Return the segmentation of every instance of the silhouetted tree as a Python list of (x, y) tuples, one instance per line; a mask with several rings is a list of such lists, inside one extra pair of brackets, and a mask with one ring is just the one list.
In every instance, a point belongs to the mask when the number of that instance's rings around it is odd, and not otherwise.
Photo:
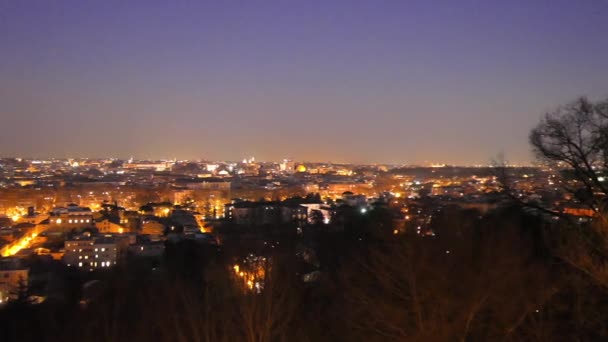
[(530, 134), (529, 140), (538, 159), (558, 169), (564, 170), (561, 174), (565, 179), (565, 189), (571, 192), (576, 200), (587, 205), (596, 212), (596, 216), (591, 224), (582, 226), (583, 229), (577, 229), (571, 224), (566, 224), (560, 231), (561, 235), (558, 248), (559, 257), (574, 268), (589, 276), (596, 284), (608, 288), (608, 217), (606, 213), (606, 201), (608, 193), (608, 185), (602, 176), (608, 168), (608, 100), (594, 102), (582, 97), (546, 115)]
[(322, 202), (321, 197), (319, 193), (308, 193), (304, 199), (304, 201), (307, 203), (320, 203)]
[(17, 286), (13, 292), (12, 293), (12, 294), (15, 298), (12, 304), (22, 306), (31, 304), (29, 287), (27, 283), (23, 277), (19, 277)]
[(593, 200), (593, 194), (600, 193), (604, 195), (608, 194), (608, 184), (603, 181), (600, 172), (608, 168), (608, 100), (597, 102), (592, 102), (583, 97), (573, 102), (561, 107), (545, 116), (537, 126), (530, 132), (529, 140), (538, 159), (557, 168), (570, 168), (574, 177), (588, 194), (589, 203), (594, 210), (599, 210), (599, 203)]
[(319, 210), (313, 210), (311, 213), (310, 221), (311, 221), (313, 225), (318, 226), (322, 225), (324, 222), (324, 218), (323, 213)]

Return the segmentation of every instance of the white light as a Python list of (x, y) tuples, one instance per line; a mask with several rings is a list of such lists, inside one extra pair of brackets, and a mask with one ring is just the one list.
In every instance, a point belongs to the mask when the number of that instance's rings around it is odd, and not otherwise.
[(361, 213), (364, 214), (368, 211), (367, 210), (366, 208), (361, 208)]

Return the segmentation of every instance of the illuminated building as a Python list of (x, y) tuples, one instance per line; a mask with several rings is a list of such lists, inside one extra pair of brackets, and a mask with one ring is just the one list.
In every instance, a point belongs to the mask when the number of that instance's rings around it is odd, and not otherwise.
[(98, 229), (99, 233), (106, 234), (112, 233), (116, 234), (120, 234), (124, 233), (128, 231), (128, 229), (118, 223), (119, 220), (113, 220), (110, 218), (104, 218), (95, 222), (95, 227)]
[(165, 229), (165, 225), (159, 222), (157, 219), (153, 218), (148, 218), (150, 219), (144, 219), (141, 226), (141, 234), (145, 235), (158, 236), (162, 235), (164, 233)]
[(231, 182), (222, 179), (216, 178), (199, 178), (195, 179), (179, 179), (175, 181), (174, 185), (185, 188), (195, 190), (214, 190), (229, 191), (231, 188)]
[(341, 196), (344, 192), (365, 193), (371, 189), (370, 184), (359, 182), (333, 182), (325, 185), (323, 190), (321, 191), (325, 194), (330, 197), (336, 198), (337, 196)]
[(165, 246), (163, 242), (142, 242), (129, 246), (128, 251), (130, 255), (138, 257), (155, 258), (161, 258), (163, 255), (165, 250)]
[(122, 238), (104, 237), (98, 238), (84, 237), (80, 239), (69, 240), (65, 242), (65, 253), (62, 261), (69, 267), (73, 267), (89, 271), (108, 268), (114, 266), (125, 255), (129, 241), (128, 237)]
[(297, 223), (305, 223), (308, 219), (308, 208), (301, 205), (281, 202), (253, 202), (245, 201), (242, 202), (227, 204), (225, 208), (225, 217), (229, 220), (239, 225), (259, 225), (274, 224)]
[(579, 217), (592, 217), (596, 215), (596, 214), (593, 210), (588, 208), (572, 207), (568, 207), (563, 209), (563, 212), (566, 214)]
[(219, 165), (217, 164), (206, 164), (205, 169), (206, 167), (206, 171), (211, 172), (215, 172), (219, 167)]
[(155, 163), (149, 162), (143, 162), (135, 163), (131, 161), (131, 162), (123, 164), (124, 169), (147, 170), (161, 171), (170, 170), (175, 163), (174, 161), (167, 161)]
[(49, 218), (49, 230), (69, 231), (73, 229), (80, 229), (93, 227), (94, 222), (91, 210), (88, 208), (78, 206), (74, 204), (69, 204), (66, 209), (62, 207), (53, 209)]
[(291, 160), (285, 159), (280, 163), (279, 168), (279, 169), (281, 172), (292, 173), (295, 171), (295, 163)]

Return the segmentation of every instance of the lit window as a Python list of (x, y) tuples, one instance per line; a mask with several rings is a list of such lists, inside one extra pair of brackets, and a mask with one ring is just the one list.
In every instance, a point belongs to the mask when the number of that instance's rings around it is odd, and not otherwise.
[(82, 262), (79, 262), (78, 266), (81, 267), (82, 267)]

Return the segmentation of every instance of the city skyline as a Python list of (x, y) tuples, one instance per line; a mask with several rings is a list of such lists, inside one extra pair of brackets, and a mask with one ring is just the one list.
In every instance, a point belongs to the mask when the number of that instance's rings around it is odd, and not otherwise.
[(178, 5), (153, 1), (143, 4), (115, 2), (96, 3), (27, 1), (0, 4), (0, 41), (5, 52), (0, 55), (0, 115), (6, 128), (0, 138), (0, 155), (21, 157), (116, 157), (121, 158), (238, 160), (254, 154), (260, 161), (285, 159), (355, 163), (420, 164), (425, 161), (461, 165), (487, 164), (501, 152), (512, 163), (531, 164), (533, 157), (526, 137), (544, 113), (581, 95), (600, 100), (608, 95), (608, 44), (602, 35), (608, 31), (608, 3), (601, 1), (468, 2), (435, 4), (420, 2), (396, 3), (384, 5), (310, 2), (295, 5), (266, 2), (240, 4), (187, 2)]
[(60, 157), (0, 156), (0, 160), (11, 160), (11, 159), (38, 164), (46, 164), (54, 162), (62, 162), (68, 164), (73, 162), (88, 161), (116, 161), (130, 163), (146, 163), (163, 162), (176, 164), (199, 163), (204, 163), (232, 165), (243, 164), (281, 164), (285, 162), (295, 163), (294, 166), (319, 165), (342, 165), (368, 167), (379, 166), (414, 168), (442, 168), (446, 167), (467, 168), (492, 168), (497, 166), (542, 168), (548, 166), (539, 161), (532, 161), (528, 163), (516, 163), (502, 158), (501, 154), (485, 163), (457, 164), (444, 163), (440, 161), (430, 160), (408, 163), (409, 162), (395, 163), (363, 162), (344, 162), (325, 160), (299, 160), (291, 158), (284, 158), (277, 160), (262, 160), (258, 159), (254, 156), (248, 156), (239, 160), (227, 159), (221, 159), (197, 158), (190, 159), (184, 158), (137, 158), (132, 155), (126, 158), (114, 157), (81, 157), (77, 156), (67, 157)]

